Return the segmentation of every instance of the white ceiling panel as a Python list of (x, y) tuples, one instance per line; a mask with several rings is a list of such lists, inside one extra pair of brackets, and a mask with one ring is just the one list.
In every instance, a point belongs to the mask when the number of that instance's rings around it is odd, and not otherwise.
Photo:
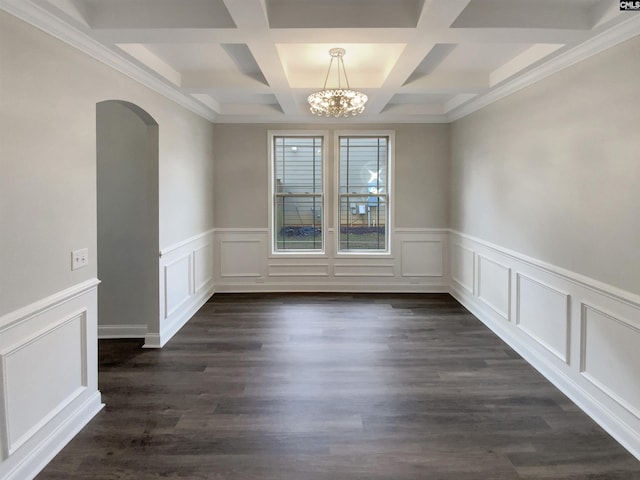
[[(452, 121), (601, 50), (640, 33), (640, 14), (620, 11), (617, 0), (0, 0), (0, 6), (123, 72), (208, 119), (218, 122), (336, 122), (310, 114), (305, 98), (323, 86), (330, 60), (328, 49), (338, 47), (346, 49), (344, 63), (350, 86), (365, 92), (369, 98), (366, 109), (355, 121), (366, 123)], [(334, 70), (326, 86), (337, 86)]]

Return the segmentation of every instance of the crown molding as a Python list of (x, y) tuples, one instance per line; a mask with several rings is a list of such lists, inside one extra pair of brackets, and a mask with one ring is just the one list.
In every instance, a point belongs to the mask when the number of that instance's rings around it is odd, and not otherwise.
[(0, 0), (0, 9), (24, 21), (86, 54), (156, 92), (192, 112), (212, 122), (216, 120), (216, 114), (205, 106), (188, 96), (181, 93), (149, 72), (127, 60), (112, 50), (92, 38), (84, 32), (65, 23), (49, 13), (43, 8), (25, 0)]
[(465, 104), (448, 112), (447, 117), (448, 123), (462, 118), (495, 102), (540, 81), (577, 63), (636, 36), (640, 34), (640, 15), (632, 15), (628, 19), (576, 46), (559, 54), (559, 55), (524, 74), (498, 87), (485, 94), (482, 94)]

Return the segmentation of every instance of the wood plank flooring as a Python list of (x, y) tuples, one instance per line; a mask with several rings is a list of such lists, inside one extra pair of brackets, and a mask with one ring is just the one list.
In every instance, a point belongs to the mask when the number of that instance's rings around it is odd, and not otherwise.
[(593, 480), (640, 480), (640, 463), (460, 305), (448, 295), (218, 294), (161, 350), (142, 349), (140, 340), (100, 341), (99, 381), (106, 407), (49, 465), (36, 479), (111, 480), (179, 479), (238, 480), (510, 480), (514, 479)]

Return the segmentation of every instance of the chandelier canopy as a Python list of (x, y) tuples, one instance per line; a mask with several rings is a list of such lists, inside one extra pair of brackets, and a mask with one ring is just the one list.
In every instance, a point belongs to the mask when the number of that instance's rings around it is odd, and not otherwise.
[[(311, 94), (308, 98), (311, 113), (321, 116), (345, 117), (357, 115), (363, 112), (368, 98), (364, 93), (350, 89), (346, 71), (344, 66), (343, 57), (346, 52), (343, 48), (331, 48), (329, 52), (331, 59), (325, 80), (324, 85), (322, 90)], [(336, 58), (338, 83), (337, 88), (326, 89), (333, 63)], [(342, 87), (341, 77), (344, 76), (346, 88)]]

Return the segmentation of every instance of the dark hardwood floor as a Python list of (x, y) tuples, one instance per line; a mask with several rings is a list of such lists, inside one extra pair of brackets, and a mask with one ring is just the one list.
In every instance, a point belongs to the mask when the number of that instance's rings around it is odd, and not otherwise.
[(99, 382), (106, 408), (37, 476), (38, 480), (70, 479), (349, 480), (464, 480), (541, 479), (640, 480), (640, 463), (460, 305), (448, 295), (218, 294), (161, 350), (141, 349), (142, 341), (101, 341)]

